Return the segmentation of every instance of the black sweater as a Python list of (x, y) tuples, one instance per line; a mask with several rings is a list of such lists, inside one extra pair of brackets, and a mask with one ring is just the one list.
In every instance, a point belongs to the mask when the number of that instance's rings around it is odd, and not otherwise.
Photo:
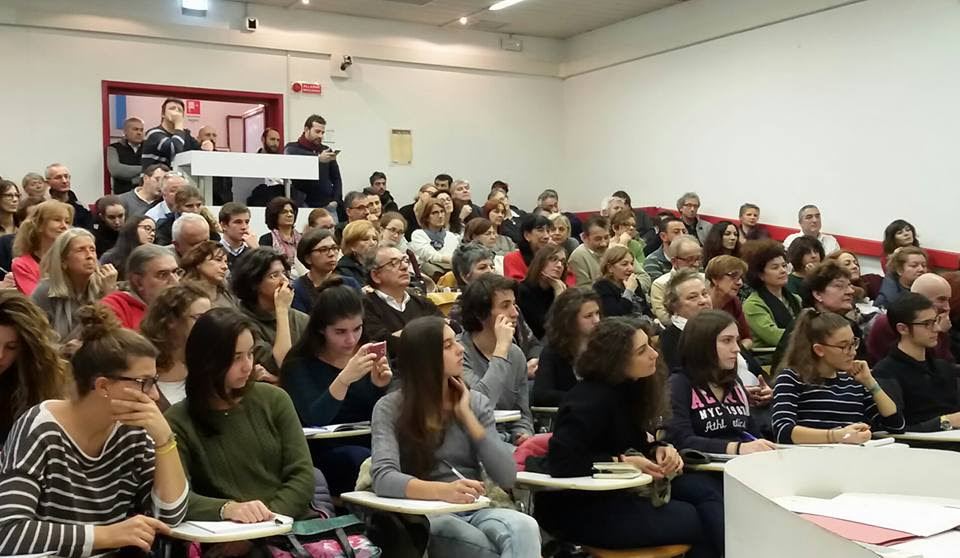
[(668, 440), (678, 449), (685, 449), (689, 448), (710, 453), (726, 453), (726, 447), (729, 442), (745, 442), (761, 436), (751, 417), (746, 391), (738, 378), (731, 389), (727, 392), (722, 401), (718, 401), (710, 389), (694, 387), (685, 371), (679, 370), (669, 376), (671, 408), (671, 416), (665, 426)]
[(877, 363), (873, 372), (885, 391), (893, 400), (904, 417), (907, 431), (922, 432), (938, 431), (940, 427), (939, 416), (960, 411), (960, 403), (957, 384), (960, 368), (942, 359), (936, 358), (932, 351), (927, 351), (925, 362), (916, 360), (894, 346), (888, 356)]
[(179, 152), (201, 149), (200, 144), (186, 129), (172, 133), (168, 132), (160, 125), (147, 131), (142, 145), (141, 156), (141, 163), (143, 170), (154, 164), (161, 163), (172, 167), (171, 162)]
[(649, 434), (631, 419), (634, 414), (637, 382), (629, 381), (614, 385), (588, 380), (584, 380), (575, 385), (566, 395), (554, 422), (554, 433), (550, 440), (547, 459), (549, 472), (554, 477), (591, 476), (593, 462), (609, 462), (631, 449), (639, 451), (649, 458), (658, 443), (650, 441)]
[(543, 288), (536, 284), (525, 281), (521, 281), (517, 290), (517, 303), (535, 337), (542, 340), (545, 333), (546, 317), (555, 297), (555, 291), (551, 288)]
[(574, 371), (574, 365), (554, 349), (548, 343), (542, 350), (531, 396), (531, 405), (536, 406), (544, 406), (548, 407), (559, 406), (568, 391), (574, 387), (578, 381)]

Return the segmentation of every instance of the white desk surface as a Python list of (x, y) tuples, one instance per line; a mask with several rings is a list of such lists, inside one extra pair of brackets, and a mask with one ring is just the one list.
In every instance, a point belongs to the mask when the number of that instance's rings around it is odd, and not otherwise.
[(337, 431), (331, 429), (339, 425), (328, 425), (330, 426), (321, 428), (315, 427), (307, 427), (303, 428), (306, 439), (331, 439), (351, 437), (365, 436), (371, 434), (371, 427), (366, 427), (353, 430)]
[(558, 407), (531, 406), (531, 412), (533, 413), (552, 414), (556, 414), (560, 408)]
[(500, 424), (518, 421), (522, 419), (522, 413), (518, 410), (494, 410), (495, 418), (495, 423)]
[(902, 434), (877, 434), (878, 437), (891, 437), (901, 441), (929, 442), (934, 443), (960, 443), (960, 430), (953, 430), (949, 431), (925, 432), (906, 432)]
[[(172, 529), (171, 537), (182, 540), (204, 543), (217, 543), (249, 540), (284, 534), (292, 531), (293, 523), (291, 518), (285, 518), (289, 521), (282, 525), (275, 525), (270, 522), (265, 522), (257, 524), (250, 524), (247, 529), (240, 529), (224, 533), (213, 533), (198, 526), (189, 521), (184, 522), (180, 525)], [(220, 523), (240, 526), (232, 522), (226, 521)]]
[(706, 464), (695, 464), (697, 465), (686, 464), (684, 468), (690, 471), (705, 472), (719, 472), (721, 473), (725, 470), (726, 462), (711, 462)]
[(482, 495), (476, 502), (469, 504), (453, 504), (448, 502), (381, 497), (370, 491), (354, 491), (341, 494), (341, 498), (346, 502), (361, 506), (385, 511), (415, 515), (432, 515), (473, 511), (489, 507), (490, 499)]
[(581, 477), (558, 478), (545, 474), (529, 472), (524, 471), (517, 474), (517, 484), (538, 487), (558, 489), (590, 491), (609, 491), (635, 488), (647, 485), (652, 482), (652, 477), (646, 474), (630, 479), (596, 479), (591, 476)]

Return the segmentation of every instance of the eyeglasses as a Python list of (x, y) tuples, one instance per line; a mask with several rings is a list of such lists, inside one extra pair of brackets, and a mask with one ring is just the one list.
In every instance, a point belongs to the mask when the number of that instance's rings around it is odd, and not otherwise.
[(929, 330), (933, 330), (936, 325), (938, 320), (934, 319), (926, 320), (919, 322), (911, 322), (910, 325), (923, 327)]
[(743, 278), (743, 274), (741, 272), (735, 271), (730, 271), (732, 272), (728, 272), (724, 275), (730, 278), (734, 281), (740, 280)]
[(689, 265), (699, 265), (702, 261), (703, 258), (702, 255), (698, 255), (694, 256), (683, 257), (677, 256), (676, 259), (685, 263)]
[(157, 386), (159, 379), (159, 375), (149, 378), (131, 378), (120, 376), (111, 377), (111, 379), (118, 381), (124, 381), (133, 382), (139, 385), (140, 391), (143, 393), (147, 393)]
[(400, 229), (389, 227), (385, 227), (384, 231), (388, 231), (396, 235), (402, 235), (406, 232), (405, 231), (404, 229)]
[(164, 281), (169, 281), (173, 277), (182, 278), (185, 273), (184, 269), (177, 267), (179, 268), (167, 269), (159, 270), (154, 273), (154, 277), (159, 280)]
[(316, 253), (323, 255), (331, 254), (332, 253), (336, 253), (340, 248), (334, 245), (333, 246), (317, 247), (310, 251)]
[(149, 233), (154, 233), (156, 232), (156, 228), (154, 226), (150, 225), (139, 225), (138, 228), (146, 231)]
[(846, 345), (833, 345), (822, 343), (818, 343), (819, 345), (838, 349), (844, 352), (855, 352), (860, 346), (861, 342), (861, 338), (854, 338), (850, 344)]
[(373, 269), (381, 269), (385, 267), (399, 267), (402, 265), (410, 265), (410, 260), (408, 256), (403, 256), (399, 258), (393, 258), (384, 263), (377, 266)]

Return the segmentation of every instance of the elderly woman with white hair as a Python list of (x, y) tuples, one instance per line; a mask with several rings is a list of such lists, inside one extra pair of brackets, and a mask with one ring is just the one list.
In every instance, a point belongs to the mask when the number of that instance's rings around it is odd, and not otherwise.
[(82, 307), (93, 303), (114, 291), (116, 287), (117, 271), (110, 263), (100, 267), (97, 259), (94, 236), (89, 231), (79, 228), (70, 228), (57, 238), (41, 261), (42, 279), (30, 298), (46, 313), (52, 327), (59, 335), (62, 340), (66, 340), (77, 323), (74, 319), (74, 313)]

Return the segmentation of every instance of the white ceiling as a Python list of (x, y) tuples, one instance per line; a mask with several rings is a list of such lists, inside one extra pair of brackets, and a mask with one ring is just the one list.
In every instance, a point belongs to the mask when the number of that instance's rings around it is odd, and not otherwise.
[(457, 20), (464, 15), (471, 20), (466, 27), (480, 30), (563, 39), (679, 3), (684, 0), (527, 0), (497, 12), (486, 10), (496, 0), (311, 0), (309, 5), (303, 5), (300, 0), (247, 0), (251, 3), (301, 10), (308, 10), (450, 27), (461, 27)]

